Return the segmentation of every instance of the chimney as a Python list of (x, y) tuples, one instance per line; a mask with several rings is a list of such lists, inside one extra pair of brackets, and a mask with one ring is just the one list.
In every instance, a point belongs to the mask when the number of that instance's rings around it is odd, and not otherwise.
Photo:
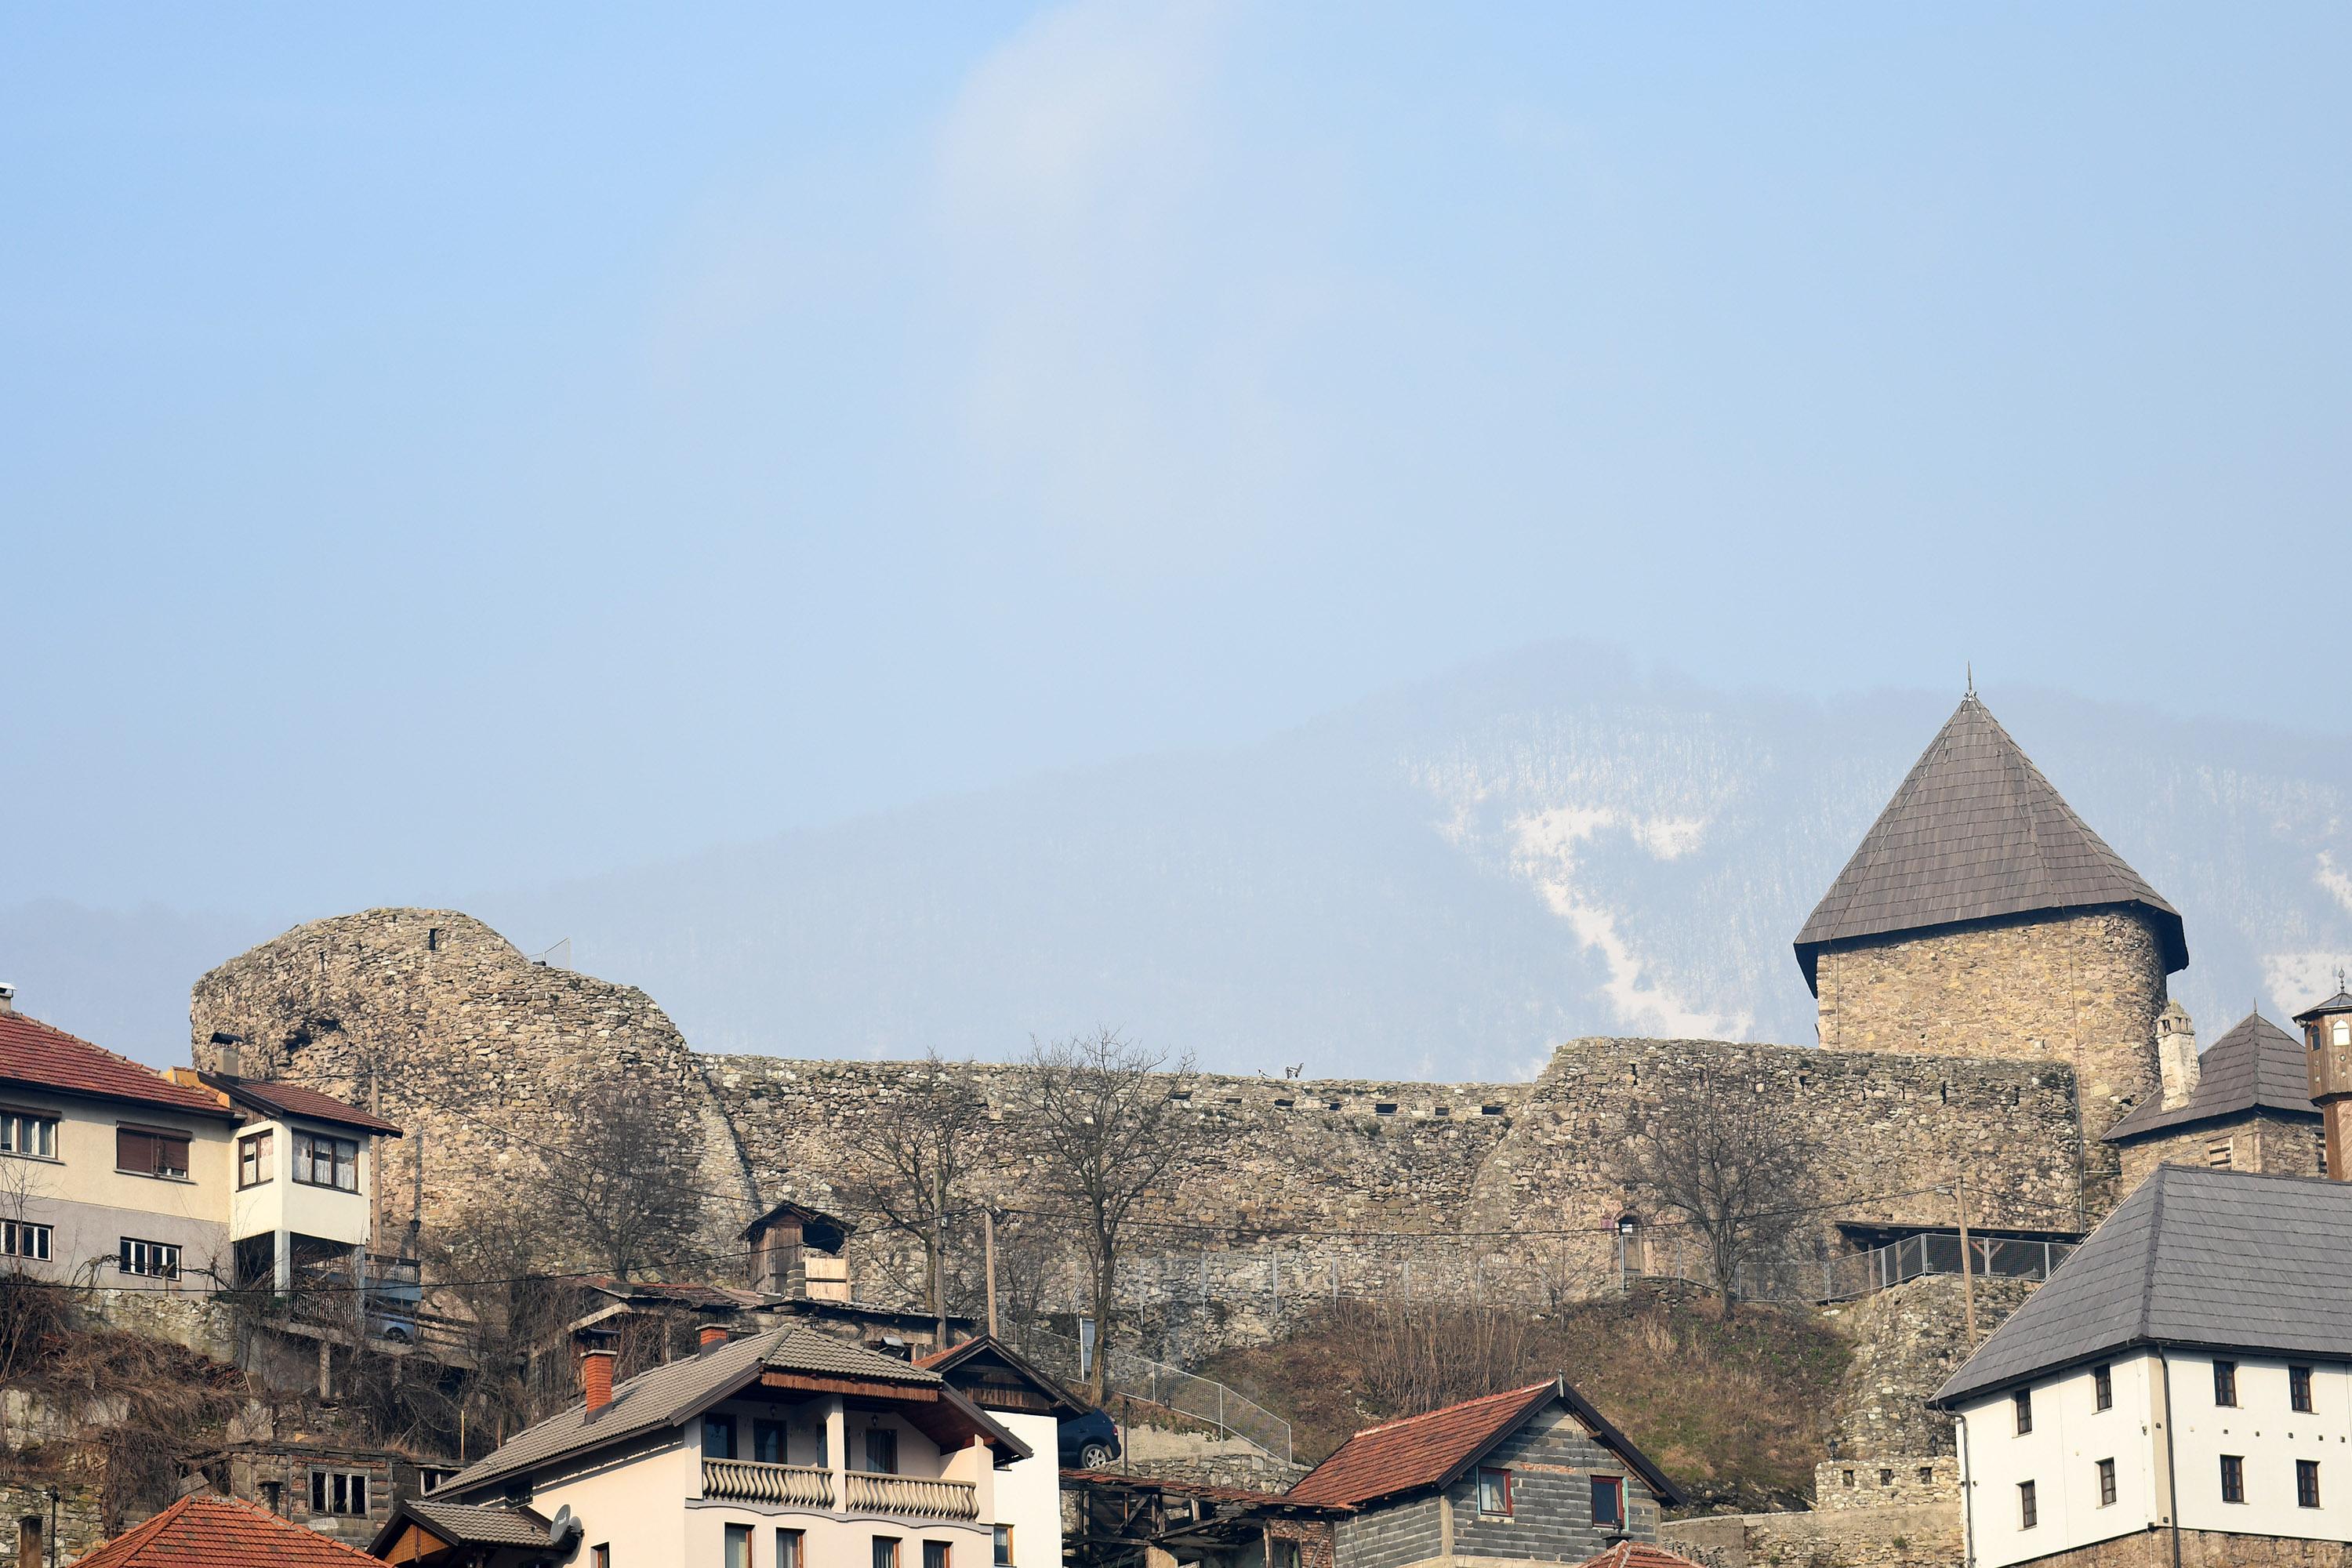
[(2186, 1104), (2194, 1096), (2200, 1079), (2200, 1059), (2191, 1018), (2177, 1001), (2170, 1002), (2157, 1022), (2157, 1037), (2162, 1109), (2172, 1110)]
[(0, 1016), (7, 1016), (14, 1012), (13, 999), (16, 994), (16, 988), (12, 984), (0, 983)]
[(698, 1351), (702, 1353), (708, 1353), (716, 1348), (728, 1342), (730, 1336), (729, 1331), (722, 1324), (706, 1322), (700, 1326), (698, 1335)]
[(612, 1331), (583, 1330), (576, 1337), (581, 1347), (581, 1370), (584, 1414), (593, 1418), (613, 1402), (614, 1372), (616, 1354), (614, 1342), (617, 1337)]

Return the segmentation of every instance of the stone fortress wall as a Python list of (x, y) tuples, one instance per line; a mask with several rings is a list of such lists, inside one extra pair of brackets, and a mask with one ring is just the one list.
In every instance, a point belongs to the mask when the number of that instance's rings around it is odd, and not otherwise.
[[(1791, 1108), (1811, 1129), (1834, 1217), (1869, 1224), (1949, 1225), (1951, 1175), (1965, 1165), (1976, 1225), (2037, 1231), (2075, 1229), (2080, 1145), (2072, 1074), (2063, 1063), (1696, 1041), (1595, 1038), (1564, 1044), (1535, 1084), (1465, 1085), (1192, 1075), (1180, 1089), (1220, 1134), (1214, 1154), (1193, 1163), (1166, 1195), (1125, 1274), (1127, 1297), (1222, 1341), (1261, 1338), (1334, 1296), (1455, 1295), (1540, 1302), (1615, 1288), (1617, 1216), (1642, 1204), (1612, 1173), (1633, 1119), (1700, 1073), (1728, 1077)], [(301, 1081), (374, 1105), (411, 1134), (388, 1147), (377, 1187), (387, 1240), (412, 1218), (442, 1226), (563, 1146), (568, 1106), (582, 1088), (617, 1070), (656, 1089), (700, 1150), (692, 1182), (709, 1196), (707, 1273), (721, 1279), (746, 1219), (780, 1198), (848, 1211), (842, 1181), (865, 1130), (895, 1113), (920, 1065), (699, 1055), (643, 991), (530, 962), (485, 924), (455, 911), (381, 910), (307, 924), (203, 976), (191, 1005), (194, 1049), (200, 1065)], [(1014, 1172), (1011, 1067), (975, 1068), (997, 1115), (982, 1137)], [(1677, 1234), (1644, 1215), (1654, 1264)], [(1019, 1182), (1008, 1179), (991, 1201), (1020, 1206)]]

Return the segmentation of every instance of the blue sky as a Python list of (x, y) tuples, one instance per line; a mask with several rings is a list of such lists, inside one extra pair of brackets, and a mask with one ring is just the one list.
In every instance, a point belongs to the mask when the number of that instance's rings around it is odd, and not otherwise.
[(583, 874), (1078, 763), (1247, 739), (1460, 662), (1562, 635), (1616, 644), (1710, 681), (1825, 693), (1985, 676), (2333, 732), (2352, 722), (2325, 595), (2346, 575), (2349, 13), (2339, 7), (1273, 7), (1146, 5), (1094, 7), (14, 8), (0, 20), (10, 90), (0, 98), (0, 456), (8, 900), (320, 911)]

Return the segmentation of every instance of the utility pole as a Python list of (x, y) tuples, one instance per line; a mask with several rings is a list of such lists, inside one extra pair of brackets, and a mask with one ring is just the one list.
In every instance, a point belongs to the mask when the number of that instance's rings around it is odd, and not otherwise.
[(933, 1213), (931, 1218), (931, 1271), (930, 1287), (936, 1322), (934, 1350), (942, 1351), (948, 1348), (944, 1275), (943, 1211), (945, 1199), (945, 1175), (935, 1168)]
[(1961, 1262), (1965, 1328), (1969, 1350), (1972, 1352), (1978, 1343), (1977, 1324), (1973, 1290), (1972, 1248), (1969, 1231), (1964, 1165), (1956, 1169), (1955, 1190)]
[(994, 1341), (998, 1335), (996, 1256), (992, 1206), (982, 1209), (986, 1314), (986, 1327), (989, 1337)]

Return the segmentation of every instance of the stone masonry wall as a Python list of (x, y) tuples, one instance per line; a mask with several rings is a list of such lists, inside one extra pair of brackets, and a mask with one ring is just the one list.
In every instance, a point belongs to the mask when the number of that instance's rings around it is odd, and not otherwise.
[(1828, 1048), (2053, 1061), (2073, 1067), (2080, 1082), (2084, 1131), (2094, 1140), (2129, 1109), (2157, 1091), (2156, 1024), (2168, 999), (2160, 944), (2147, 921), (2127, 910), (2107, 909), (2066, 915), (2040, 915), (1822, 951), (1816, 964), (1820, 1042)]
[(1913, 1504), (1847, 1510), (1709, 1516), (1670, 1521), (1661, 1528), (1660, 1542), (1668, 1549), (1708, 1568), (1962, 1568), (1965, 1556), (1958, 1507), (1948, 1504)]
[[(701, 1152), (688, 1178), (709, 1195), (713, 1245), (730, 1245), (757, 1197), (723, 1110), (702, 1076), (701, 1060), (642, 990), (533, 963), (487, 925), (457, 911), (381, 909), (307, 924), (225, 963), (196, 982), (191, 1002), (192, 1048), (197, 1066), (225, 1071), (231, 1050), (244, 1076), (293, 1079), (374, 1110), (406, 1131), (404, 1139), (382, 1141), (375, 1179), (379, 1247), (391, 1251), (409, 1219), (444, 1226), (473, 1200), (561, 1153), (567, 1129), (566, 1106), (582, 1086), (621, 1073), (653, 1089), (693, 1132)], [(422, 1214), (414, 1178), (424, 1161)]]
[[(2244, 1171), (2315, 1176), (2324, 1175), (2320, 1118), (2253, 1114), (2233, 1123), (2210, 1123), (2164, 1136), (2137, 1141), (2121, 1151), (2122, 1190), (2128, 1193), (2161, 1164), (2179, 1164), (2207, 1168), (2226, 1161), (2227, 1168)], [(2217, 1161), (2217, 1150), (2228, 1151)]]
[[(1962, 1281), (1955, 1276), (1927, 1276), (1853, 1300), (1836, 1310), (1837, 1319), (1854, 1344), (1829, 1427), (1830, 1451), (1839, 1468), (1854, 1460), (1868, 1474), (1882, 1463), (1899, 1467), (1956, 1453), (1951, 1417), (1927, 1409), (1923, 1401), (1958, 1368), (1973, 1348), (1967, 1335)], [(2032, 1293), (2032, 1282), (2017, 1279), (1976, 1280), (1977, 1342), (1980, 1344)], [(1826, 1496), (1817, 1492), (1821, 1506), (1832, 1506)]]
[[(1703, 1073), (1749, 1085), (1801, 1118), (1818, 1152), (1828, 1222), (1948, 1225), (1952, 1200), (1935, 1190), (1965, 1165), (1977, 1224), (2032, 1230), (2072, 1227), (2080, 1162), (2073, 1074), (2063, 1061), (1690, 1041), (1589, 1039), (1565, 1044), (1533, 1086), (1192, 1076), (1180, 1088), (1217, 1142), (1157, 1196), (1123, 1272), (1121, 1293), (1170, 1358), (1278, 1335), (1299, 1311), (1343, 1297), (1446, 1297), (1544, 1304), (1615, 1288), (1614, 1219), (1629, 1207), (1643, 1215), (1652, 1263), (1681, 1237), (1614, 1170), (1631, 1121)], [(644, 992), (530, 963), (481, 922), (451, 911), (379, 910), (303, 926), (219, 966), (198, 982), (191, 1009), (197, 1061), (218, 1068), (233, 1045), (240, 1071), (301, 1081), (378, 1108), (412, 1132), (388, 1148), (376, 1187), (388, 1240), (418, 1211), (411, 1177), (424, 1158), (423, 1223), (440, 1226), (563, 1143), (567, 1104), (582, 1087), (619, 1070), (655, 1087), (698, 1137), (702, 1153), (691, 1180), (712, 1197), (709, 1278), (731, 1278), (732, 1232), (758, 1207), (788, 1197), (861, 1218), (845, 1176), (864, 1132), (898, 1112), (920, 1066), (698, 1055)], [(1013, 1152), (1012, 1068), (975, 1068), (997, 1112), (978, 1152), (1004, 1156), (989, 1201), (1017, 1210), (1028, 1202)], [(906, 1250), (906, 1237), (872, 1225), (851, 1248), (861, 1299), (896, 1304), (879, 1261)], [(1067, 1271), (1048, 1310), (1075, 1307), (1076, 1272)]]

